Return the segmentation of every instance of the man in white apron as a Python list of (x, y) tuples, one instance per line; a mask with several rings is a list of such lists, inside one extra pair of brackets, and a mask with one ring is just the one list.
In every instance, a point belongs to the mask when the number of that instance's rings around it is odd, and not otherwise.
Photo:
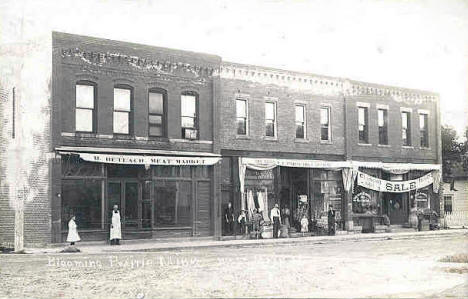
[(121, 236), (121, 229), (120, 212), (118, 211), (118, 207), (119, 206), (115, 205), (113, 207), (111, 223), (110, 234), (110, 239), (111, 245), (120, 245), (119, 241), (122, 237)]

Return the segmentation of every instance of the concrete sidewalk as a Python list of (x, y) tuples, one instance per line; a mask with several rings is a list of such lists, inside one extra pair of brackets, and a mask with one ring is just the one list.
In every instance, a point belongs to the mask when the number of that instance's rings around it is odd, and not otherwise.
[[(332, 242), (359, 241), (396, 239), (433, 238), (448, 236), (458, 235), (462, 238), (468, 237), (468, 229), (452, 229), (450, 230), (427, 231), (421, 232), (381, 233), (361, 234), (347, 234), (332, 236), (318, 236), (291, 238), (247, 240), (229, 240), (223, 241), (213, 240), (212, 237), (200, 239), (199, 238), (166, 240), (123, 240), (121, 246), (111, 246), (103, 242), (97, 242), (77, 243), (76, 247), (80, 249), (82, 253), (108, 253), (157, 251), (182, 250), (211, 247), (239, 247), (262, 246), (272, 246), (284, 244), (320, 244)], [(57, 253), (67, 246), (63, 243), (61, 247), (45, 248), (25, 248), (26, 253), (38, 254), (45, 253)]]

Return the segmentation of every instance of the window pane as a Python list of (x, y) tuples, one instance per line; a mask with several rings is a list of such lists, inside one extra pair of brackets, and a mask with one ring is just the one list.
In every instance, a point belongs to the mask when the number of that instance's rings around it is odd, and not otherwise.
[(274, 121), (270, 120), (267, 120), (266, 123), (266, 136), (273, 137), (275, 136), (275, 130)]
[(182, 95), (181, 98), (181, 115), (184, 116), (196, 117), (196, 97), (192, 95)]
[(190, 182), (179, 182), (179, 189), (177, 207), (177, 224), (181, 226), (187, 226), (191, 224), (191, 199), (192, 195), (191, 193), (192, 187), (191, 189), (192, 183)]
[(162, 116), (160, 115), (149, 115), (149, 123), (152, 124), (160, 124), (158, 125), (162, 124)]
[(160, 126), (155, 126), (153, 125), (149, 127), (149, 134), (152, 136), (163, 136), (162, 127)]
[(99, 228), (101, 227), (101, 193), (102, 185), (101, 180), (83, 180), (62, 180), (62, 227), (66, 230), (71, 215), (75, 215), (78, 229)]
[(125, 217), (124, 221), (126, 227), (138, 227), (138, 219), (139, 221), (138, 212), (138, 198), (139, 194), (138, 187), (138, 183), (131, 182), (127, 182), (125, 185)]
[(176, 182), (156, 181), (155, 184), (154, 195), (155, 193), (155, 207), (154, 211), (155, 215), (155, 223), (160, 226), (174, 226), (176, 223), (176, 197), (177, 193)]
[(304, 122), (304, 106), (298, 105), (295, 107), (296, 117), (296, 122)]
[(379, 109), (378, 112), (378, 125), (379, 127), (383, 127), (384, 125), (384, 110)]
[(304, 127), (302, 123), (300, 123), (296, 125), (296, 138), (303, 139), (304, 139)]
[(158, 114), (163, 114), (163, 94), (159, 93), (150, 92), (149, 95), (149, 113)]
[(181, 124), (183, 128), (195, 128), (195, 119), (192, 117), (182, 117), (182, 124)]
[(76, 87), (76, 107), (81, 108), (90, 108), (90, 109), (94, 108), (94, 86), (90, 85), (81, 85), (77, 84)]
[(240, 99), (236, 100), (236, 109), (237, 117), (247, 117), (246, 102), (245, 100), (238, 100)]
[(426, 123), (427, 125), (426, 119), (426, 115), (424, 114), (420, 114), (420, 129), (422, 130), (426, 129)]
[(128, 134), (129, 132), (129, 116), (128, 112), (114, 112), (113, 116), (113, 127), (114, 133), (124, 134)]
[(321, 108), (320, 115), (320, 121), (322, 125), (327, 124), (329, 124), (329, 109), (327, 108)]
[(273, 103), (265, 103), (265, 119), (268, 120), (274, 120), (275, 118), (275, 104)]
[(237, 121), (237, 134), (240, 135), (246, 135), (246, 122), (244, 118), (238, 118)]
[(358, 111), (358, 117), (359, 125), (365, 125), (366, 123), (366, 108), (360, 107)]
[(405, 112), (404, 111), (401, 115), (402, 119), (402, 128), (406, 128), (404, 129), (408, 128), (408, 114)]
[(93, 130), (93, 110), (85, 109), (78, 109), (77, 107), (76, 112), (76, 118), (75, 129), (76, 131), (85, 132), (92, 132)]
[(329, 140), (329, 130), (327, 125), (326, 127), (322, 127), (321, 130), (321, 140)]
[(128, 89), (126, 89), (114, 88), (114, 110), (125, 111), (131, 112), (130, 111), (130, 101), (131, 91)]

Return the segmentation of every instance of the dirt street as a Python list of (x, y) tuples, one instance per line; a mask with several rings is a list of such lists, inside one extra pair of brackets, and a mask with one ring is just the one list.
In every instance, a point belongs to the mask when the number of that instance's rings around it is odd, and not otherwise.
[(154, 252), (141, 252), (106, 254), (52, 254), (20, 255), (6, 254), (0, 255), (0, 297), (15, 298), (33, 297), (38, 298), (104, 298), (209, 297), (412, 297), (443, 296), (467, 297), (468, 264), (438, 262), (443, 256), (468, 252), (467, 234), (426, 239), (344, 242), (320, 244), (290, 244), (228, 248), (219, 248)]

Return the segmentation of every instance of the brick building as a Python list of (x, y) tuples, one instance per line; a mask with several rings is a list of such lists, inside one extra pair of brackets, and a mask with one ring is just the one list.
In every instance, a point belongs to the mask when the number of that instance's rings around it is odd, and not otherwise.
[[(34, 157), (44, 165), (41, 172), (35, 172), (41, 188), (24, 206), (26, 243), (63, 242), (66, 238), (68, 218), (76, 214), (80, 234), (84, 240), (103, 240), (108, 238), (110, 208), (116, 203), (121, 209), (124, 239), (184, 236), (222, 236), (223, 212), (227, 202), (232, 202), (236, 212), (262, 207), (265, 217), (275, 202), (289, 209), (294, 225), (303, 215), (316, 227), (322, 225), (326, 211), (331, 204), (336, 211), (340, 229), (352, 231), (357, 227), (368, 229), (386, 213), (394, 224), (406, 224), (412, 203), (439, 211), (439, 198), (431, 184), (417, 184), (418, 190), (386, 192), (374, 186), (376, 182), (404, 187), (405, 182), (424, 177), (425, 183), (438, 178), (440, 159), (440, 120), (438, 95), (432, 93), (303, 73), (225, 62), (219, 56), (147, 46), (54, 32), (49, 40), (49, 50), (35, 49), (44, 67), (36, 97), (45, 116), (41, 116), (35, 140), (42, 140)], [(12, 242), (15, 202), (8, 193), (13, 181), (8, 178), (7, 152), (2, 150), (2, 191), (0, 217), (0, 243)], [(11, 88), (26, 90), (32, 76), (2, 84), (3, 108), (12, 101)], [(11, 133), (3, 129), (1, 138), (12, 141)], [(37, 227), (38, 235), (26, 227)], [(2, 114), (12, 120), (5, 108)]]

